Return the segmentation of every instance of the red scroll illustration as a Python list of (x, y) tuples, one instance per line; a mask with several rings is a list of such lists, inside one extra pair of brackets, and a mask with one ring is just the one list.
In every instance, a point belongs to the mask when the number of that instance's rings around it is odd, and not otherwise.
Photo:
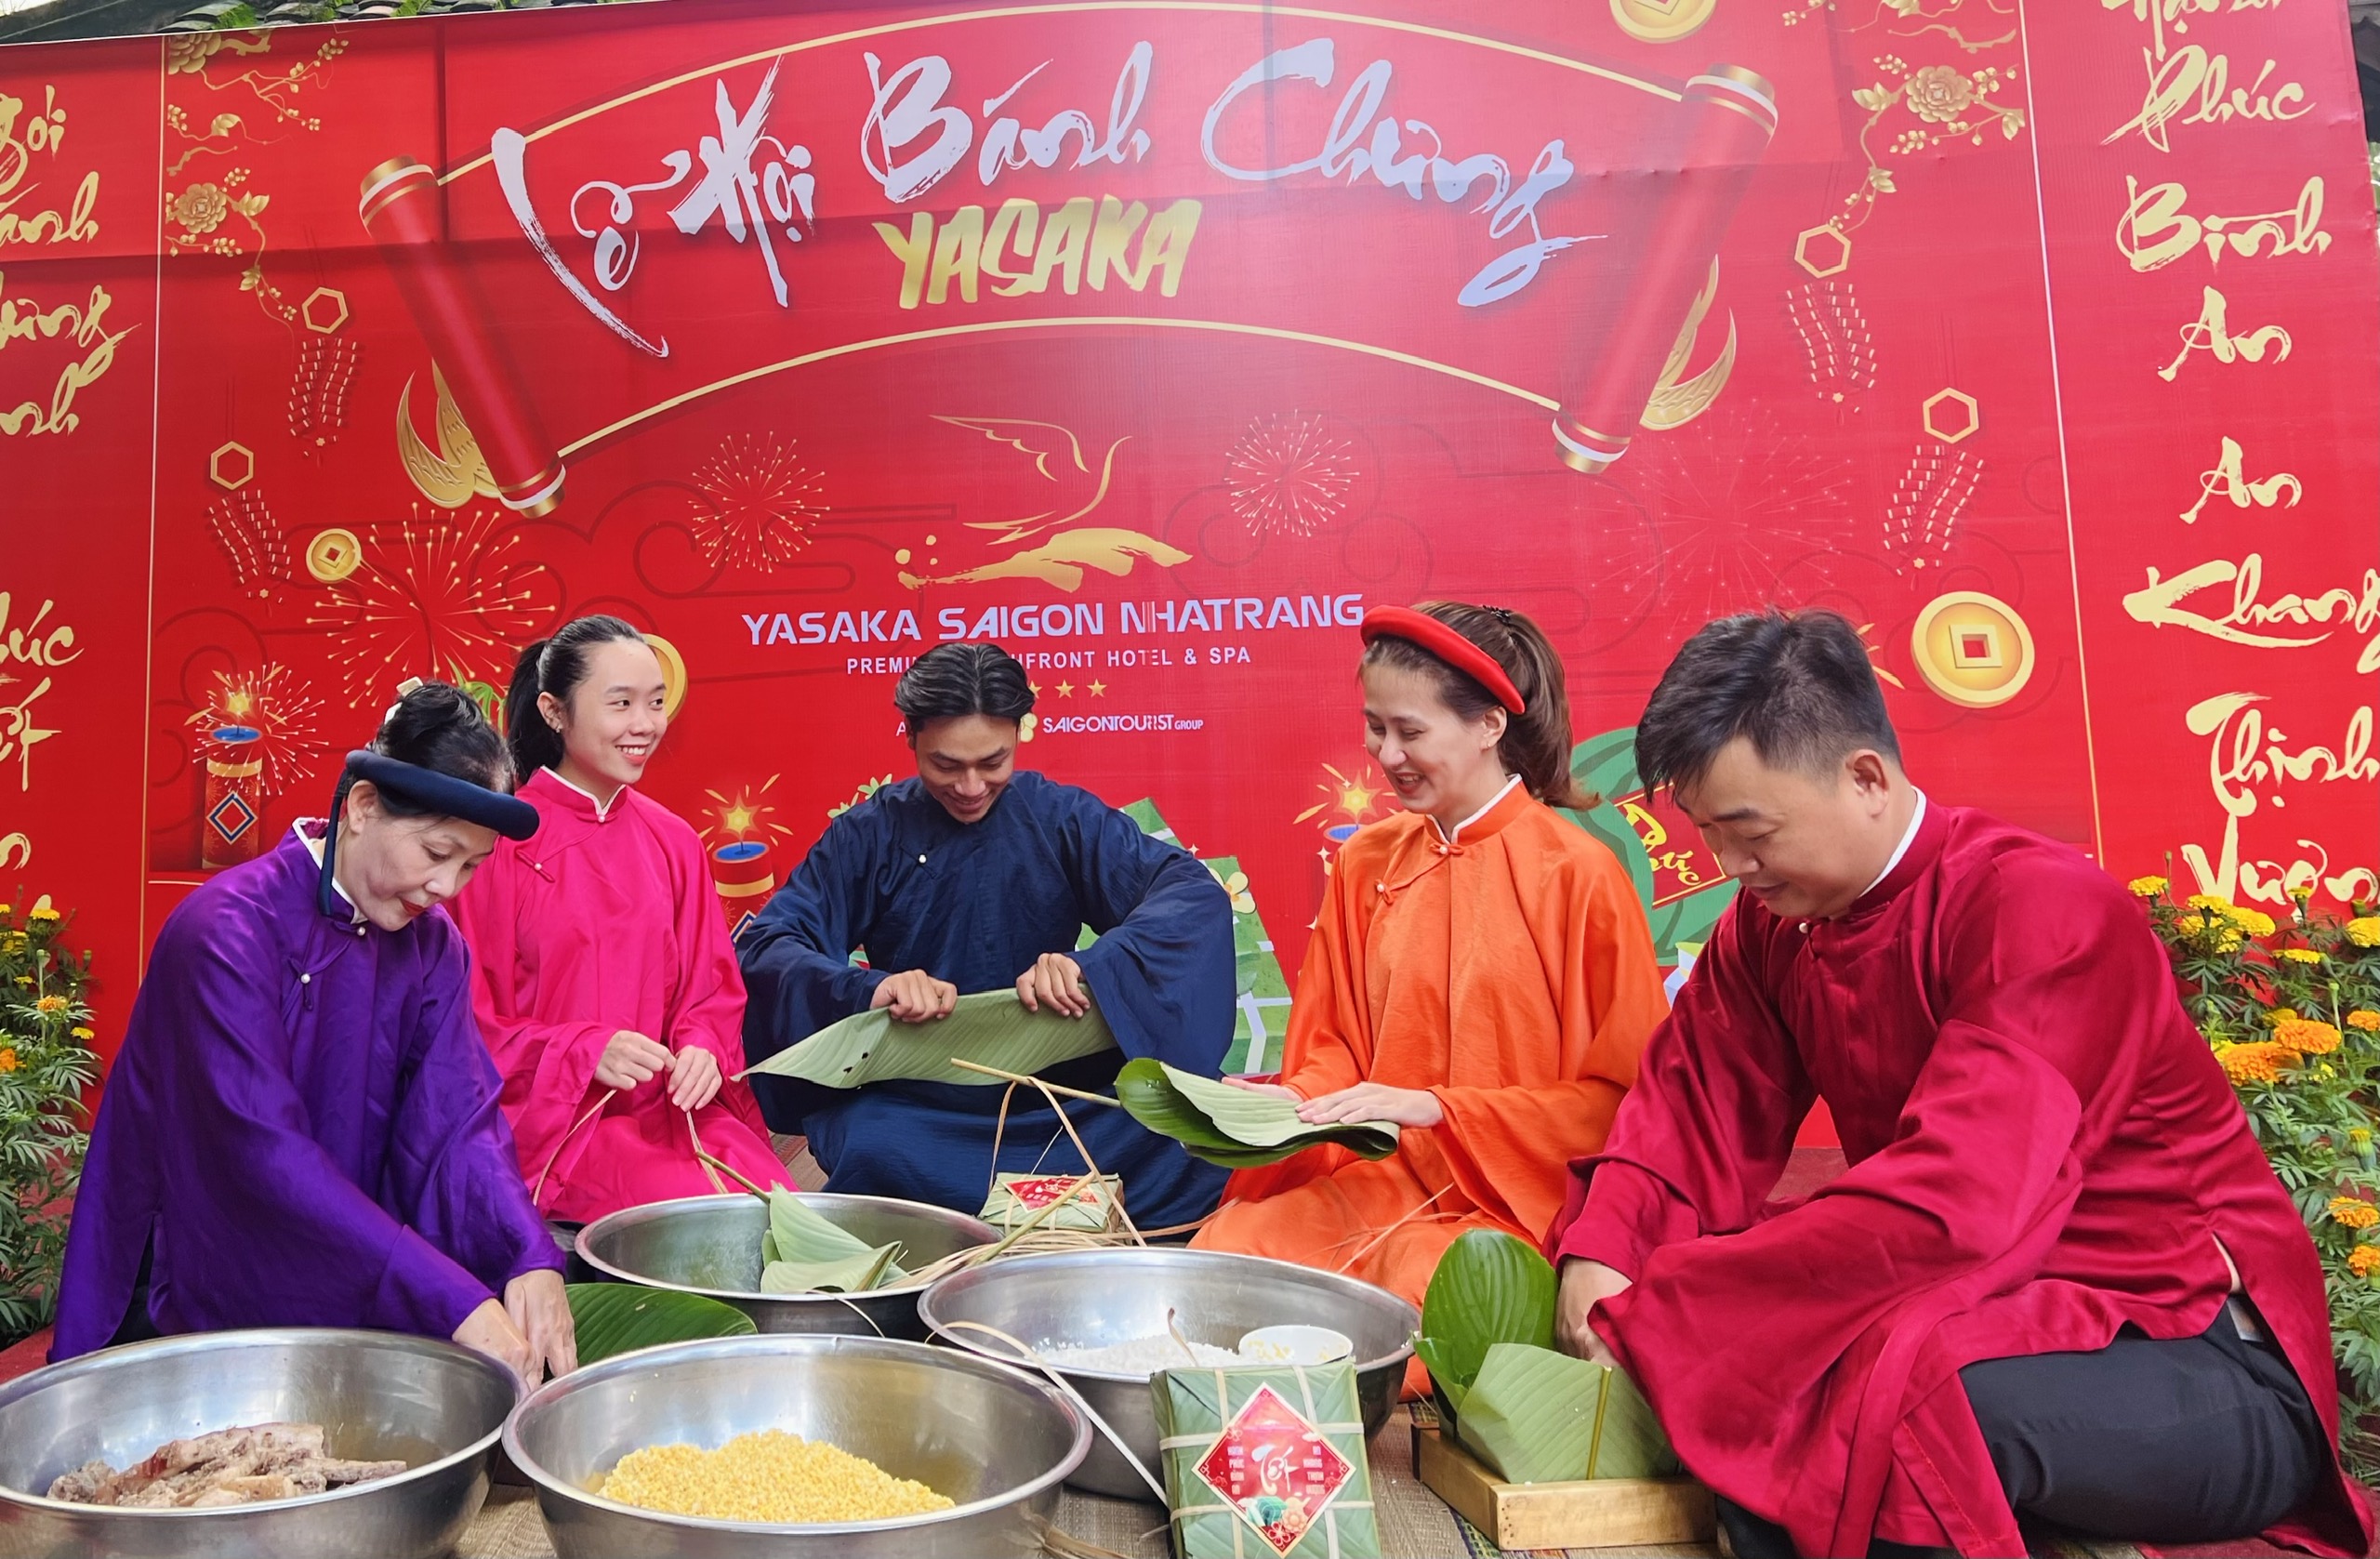
[(1630, 297), (1620, 306), (1581, 315), (1581, 338), (1564, 364), (1560, 403), (1553, 428), (1566, 463), (1591, 475), (1625, 455), (1681, 328), (1705, 280), (1725, 232), (1773, 137), (1778, 120), (1773, 90), (1764, 78), (1741, 67), (1718, 64), (1686, 83), (1673, 154), (1653, 172), (1677, 178), (1676, 187), (1655, 204), (1632, 269), (1637, 282)]
[(539, 425), (514, 370), (485, 332), (459, 258), (443, 243), (441, 196), (435, 173), (416, 159), (400, 157), (379, 165), (364, 178), (358, 214), (379, 247), (431, 352), (439, 375), (473, 437), (497, 495), (508, 508), (534, 517), (552, 511), (561, 502), (565, 472), (562, 458)]

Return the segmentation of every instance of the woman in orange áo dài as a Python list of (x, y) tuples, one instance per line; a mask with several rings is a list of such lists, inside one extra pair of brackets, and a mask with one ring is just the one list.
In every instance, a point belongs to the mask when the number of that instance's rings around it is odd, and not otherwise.
[(1538, 1244), (1561, 1209), (1568, 1161), (1598, 1151), (1666, 1004), (1644, 910), (1629, 876), (1606, 846), (1553, 809), (1585, 804), (1569, 773), (1570, 722), (1561, 662), (1536, 624), (1517, 612), (1433, 601), (1368, 614), (1361, 669), (1368, 748), (1408, 811), (1358, 830), (1340, 850), (1294, 997), (1279, 1083), (1240, 1085), (1294, 1099), (1307, 1122), (1394, 1121), (1403, 1129), (1397, 1150), (1375, 1162), (1331, 1144), (1231, 1177), (1220, 1209), (1192, 1243), (1347, 1272), (1419, 1303), (1438, 1258), (1463, 1229), (1490, 1227)]

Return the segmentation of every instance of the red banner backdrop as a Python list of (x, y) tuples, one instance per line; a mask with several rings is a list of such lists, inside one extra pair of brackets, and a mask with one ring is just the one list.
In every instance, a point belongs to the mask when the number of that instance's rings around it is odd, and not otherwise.
[(939, 641), (987, 636), (1026, 657), (1041, 692), (1027, 762), (1154, 813), (1232, 878), (1293, 970), (1336, 839), (1389, 805), (1362, 749), (1351, 624), (1368, 603), (1457, 596), (1529, 611), (1568, 656), (1585, 771), (1613, 799), (1583, 818), (1624, 852), (1669, 948), (1705, 929), (1726, 890), (1679, 819), (1637, 796), (1625, 734), (1667, 655), (1702, 620), (1768, 601), (1841, 608), (1868, 636), (1921, 784), (2072, 841), (2110, 866), (2274, 906), (2299, 885), (2330, 903), (2380, 892), (2372, 673), (2380, 667), (2380, 416), (2373, 214), (2344, 17), (2264, 0), (1810, 0), (1381, 1), (1363, 12), (1190, 0), (956, 7), (681, 4), (49, 46), (0, 52), (0, 880), (56, 895), (101, 953), (107, 1036), (117, 1032), (143, 941), (179, 893), (324, 805), (333, 766), (412, 676), (502, 688), (517, 647), (580, 611), (616, 611), (659, 636), (680, 702), (651, 789), (708, 831), (726, 914), (755, 908), (840, 806), (906, 763), (888, 694), (906, 661)]

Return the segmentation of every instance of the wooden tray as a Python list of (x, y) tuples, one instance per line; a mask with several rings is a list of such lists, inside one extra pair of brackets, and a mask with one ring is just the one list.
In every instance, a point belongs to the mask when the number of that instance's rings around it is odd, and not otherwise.
[(1449, 1435), (1418, 1423), (1413, 1430), (1416, 1472), (1423, 1484), (1501, 1548), (1511, 1551), (1703, 1543), (1712, 1540), (1715, 1525), (1712, 1497), (1706, 1487), (1688, 1475), (1657, 1479), (1601, 1479), (1518, 1485), (1502, 1482)]

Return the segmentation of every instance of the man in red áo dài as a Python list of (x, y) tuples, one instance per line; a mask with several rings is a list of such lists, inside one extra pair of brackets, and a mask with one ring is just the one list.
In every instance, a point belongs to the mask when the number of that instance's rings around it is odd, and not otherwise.
[[(2337, 1404), (2322, 1273), (2301, 1218), (2263, 1156), (2224, 1074), (2184, 1011), (2165, 954), (2124, 890), (2074, 849), (1919, 794), (1909, 783), (1864, 645), (1839, 616), (1771, 613), (1722, 619), (1690, 639), (1663, 677), (1637, 730), (1639, 776), (1665, 786), (1741, 889), (1652, 1041), (1603, 1153), (1584, 1159), (1549, 1249), (1562, 1268), (1561, 1342), (1571, 1351), (1621, 1365), (1644, 1389), (1689, 1469), (1713, 1487), (1738, 1559), (1953, 1549), (1964, 1555), (2023, 1554), (2018, 1515), (2131, 1541), (2215, 1542), (2255, 1534), (2326, 1554), (2367, 1552), (2372, 1518), (2336, 1461)], [(1801, 1119), (1817, 1098), (1830, 1104), (1850, 1168), (1798, 1204), (1768, 1204)]]

